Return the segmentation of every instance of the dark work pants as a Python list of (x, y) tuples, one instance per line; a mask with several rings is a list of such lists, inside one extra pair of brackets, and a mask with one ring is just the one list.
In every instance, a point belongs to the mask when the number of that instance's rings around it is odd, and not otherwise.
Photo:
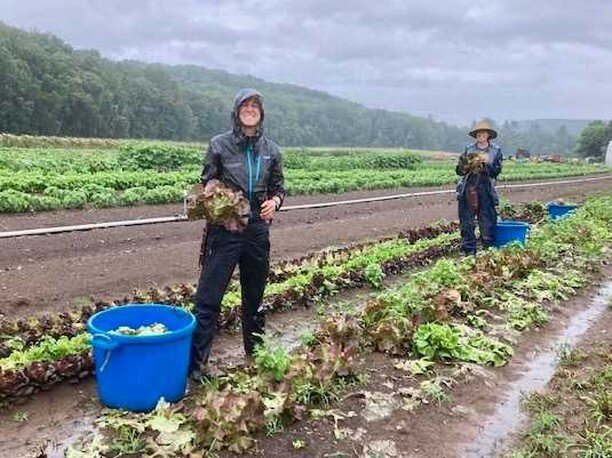
[(487, 248), (493, 245), (494, 239), (494, 232), (497, 219), (497, 212), (492, 198), (490, 194), (479, 189), (478, 192), (478, 210), (476, 215), (473, 214), (469, 204), (466, 191), (465, 195), (459, 197), (458, 204), (458, 209), (462, 239), (461, 246), (462, 251), (467, 254), (475, 254), (477, 241), (475, 235), (475, 217), (477, 217), (483, 247)]
[(195, 313), (197, 322), (193, 338), (191, 357), (191, 370), (200, 364), (207, 363), (217, 326), (221, 303), (236, 265), (239, 264), (242, 301), (242, 325), (245, 351), (248, 355), (252, 354), (255, 346), (261, 339), (253, 334), (264, 334), (265, 315), (260, 309), (269, 268), (269, 224), (259, 219), (250, 222), (246, 229), (240, 233), (230, 232), (219, 226), (210, 226), (207, 236), (205, 256), (202, 263), (200, 277), (196, 294)]

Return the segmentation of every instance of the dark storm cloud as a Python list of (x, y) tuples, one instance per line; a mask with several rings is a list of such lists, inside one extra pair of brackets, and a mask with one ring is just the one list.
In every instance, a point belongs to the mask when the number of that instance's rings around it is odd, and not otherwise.
[(22, 27), (53, 32), (78, 48), (91, 47), (114, 59), (131, 58), (172, 63), (189, 63), (255, 75), (273, 81), (294, 83), (328, 91), (369, 105), (464, 122), (485, 114), (498, 118), (563, 117), (590, 118), (611, 116), (612, 94), (608, 83), (612, 70), (612, 10), (607, 0), (574, 2), (556, 0), (537, 2), (524, 0), (504, 1), (412, 1), (372, 0), (242, 1), (152, 0), (148, 1), (112, 0), (101, 2), (70, 0), (41, 1), (0, 0), (0, 20)]

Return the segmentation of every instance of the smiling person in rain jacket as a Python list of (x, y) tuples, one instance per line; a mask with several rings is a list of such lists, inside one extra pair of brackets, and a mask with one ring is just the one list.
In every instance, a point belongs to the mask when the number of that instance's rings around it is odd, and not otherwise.
[(466, 147), (458, 162), (456, 173), (462, 177), (457, 187), (458, 210), (462, 236), (461, 249), (468, 255), (476, 253), (475, 223), (473, 219), (477, 216), (483, 248), (492, 246), (494, 239), (494, 233), (497, 217), (496, 206), (500, 203), (495, 186), (495, 180), (501, 171), (503, 158), (501, 148), (490, 141), (497, 137), (497, 133), (485, 119), (478, 122), (468, 135), (476, 138), (476, 142)]
[(285, 195), (281, 153), (278, 146), (263, 135), (264, 108), (262, 95), (254, 89), (243, 89), (235, 96), (231, 113), (232, 131), (213, 137), (204, 160), (201, 182), (205, 186), (211, 179), (217, 179), (232, 189), (242, 191), (249, 201), (251, 210), (248, 225), (243, 232), (231, 232), (221, 226), (210, 225), (203, 241), (203, 252), (200, 277), (196, 294), (195, 311), (197, 322), (192, 344), (190, 370), (191, 376), (195, 381), (210, 370), (206, 367), (216, 329), (221, 303), (235, 266), (239, 264), (242, 299), (242, 321), (244, 344), (247, 355), (251, 355), (260, 338), (255, 334), (264, 334), (265, 319), (261, 305), (269, 267), (269, 226), (276, 212), (282, 205)]

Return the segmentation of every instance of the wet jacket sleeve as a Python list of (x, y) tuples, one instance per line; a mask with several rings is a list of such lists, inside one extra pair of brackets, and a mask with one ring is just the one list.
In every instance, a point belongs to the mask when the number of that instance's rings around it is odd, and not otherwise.
[(212, 179), (216, 179), (220, 178), (220, 155), (214, 152), (214, 148), (212, 143), (208, 145), (208, 149), (203, 162), (203, 169), (201, 174), (200, 181), (204, 186)]
[(466, 168), (468, 163), (467, 156), (467, 148), (465, 148), (464, 152), (459, 156), (458, 163), (456, 167), (456, 174), (460, 176), (464, 176), (466, 173)]
[(501, 172), (502, 168), (503, 155), (501, 149), (502, 148), (497, 148), (492, 160), (489, 164), (488, 160), (485, 164), (485, 169), (488, 176), (492, 178), (496, 179)]
[(269, 183), (268, 181), (267, 191), (269, 198), (276, 196), (280, 198), (280, 205), (278, 206), (278, 210), (282, 206), (286, 193), (284, 186), (284, 177), (282, 165), (282, 158), (280, 154), (278, 154), (271, 165), (270, 176)]

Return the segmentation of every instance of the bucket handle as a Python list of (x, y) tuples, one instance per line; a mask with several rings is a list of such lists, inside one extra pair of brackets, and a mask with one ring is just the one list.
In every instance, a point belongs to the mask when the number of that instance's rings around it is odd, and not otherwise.
[(99, 347), (108, 351), (114, 350), (119, 344), (106, 334), (102, 333), (97, 333), (92, 336), (91, 340), (91, 344), (94, 346)]
[(100, 372), (104, 372), (110, 358), (111, 352), (119, 346), (119, 343), (114, 340), (106, 334), (102, 333), (97, 333), (92, 336), (91, 341), (92, 346), (96, 346), (105, 350), (106, 352), (104, 360), (100, 368)]

